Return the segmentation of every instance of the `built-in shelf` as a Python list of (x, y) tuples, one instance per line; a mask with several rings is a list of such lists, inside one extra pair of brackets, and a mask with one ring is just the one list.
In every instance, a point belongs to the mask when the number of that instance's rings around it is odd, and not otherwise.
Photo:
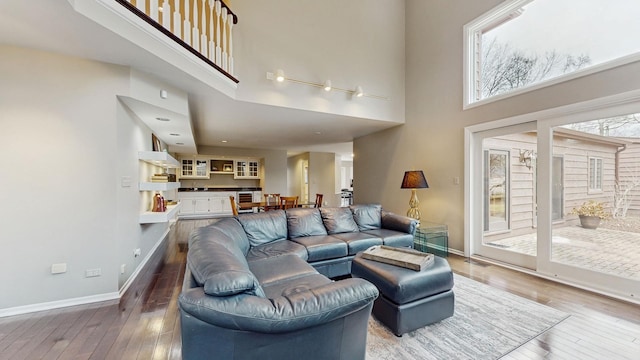
[(140, 224), (157, 223), (161, 223), (168, 222), (173, 219), (174, 219), (178, 212), (181, 205), (181, 203), (177, 203), (176, 205), (171, 205), (167, 206), (167, 211), (163, 212), (152, 212), (148, 211), (140, 214), (139, 222)]
[(180, 163), (174, 158), (166, 152), (150, 151), (140, 151), (138, 155), (139, 160), (144, 161), (153, 165), (158, 166), (170, 168), (180, 168)]
[(165, 191), (177, 189), (181, 186), (181, 182), (139, 182), (139, 191)]

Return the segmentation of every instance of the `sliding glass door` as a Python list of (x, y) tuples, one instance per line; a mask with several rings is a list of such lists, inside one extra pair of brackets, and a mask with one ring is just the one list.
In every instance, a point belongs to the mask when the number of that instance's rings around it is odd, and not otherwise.
[(504, 120), (494, 127), (486, 124), (466, 131), (468, 182), (466, 201), (467, 216), (466, 253), (475, 256), (531, 270), (545, 276), (602, 291), (623, 298), (636, 299), (640, 292), (640, 94), (634, 108), (639, 112), (605, 117), (606, 113), (621, 114), (616, 106), (606, 111), (587, 111), (569, 116), (559, 116), (504, 126)]
[[(473, 151), (475, 155), (477, 180), (473, 180), (476, 190), (475, 201), (481, 210), (478, 214), (478, 221), (472, 231), (476, 234), (474, 246), (475, 253), (528, 268), (533, 267), (535, 263), (536, 240), (535, 235), (535, 201), (534, 180), (536, 137), (534, 123), (530, 123), (476, 133), (474, 137), (474, 146)], [(520, 236), (514, 241), (515, 235)]]

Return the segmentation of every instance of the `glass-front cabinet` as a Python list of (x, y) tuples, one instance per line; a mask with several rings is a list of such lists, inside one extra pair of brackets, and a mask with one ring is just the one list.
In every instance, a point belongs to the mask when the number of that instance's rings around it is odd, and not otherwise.
[(181, 161), (180, 178), (209, 178), (209, 172), (208, 159), (188, 158), (182, 158)]
[(234, 160), (234, 167), (235, 171), (234, 174), (234, 178), (253, 179), (259, 178), (260, 172), (260, 165), (259, 160), (255, 159), (250, 159), (246, 160)]

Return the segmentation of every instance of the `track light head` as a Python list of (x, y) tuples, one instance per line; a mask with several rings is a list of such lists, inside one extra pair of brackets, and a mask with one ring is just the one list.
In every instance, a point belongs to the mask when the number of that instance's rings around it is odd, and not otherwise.
[(362, 97), (364, 94), (363, 90), (361, 86), (357, 86), (353, 94), (357, 97)]
[(328, 92), (331, 91), (332, 87), (332, 85), (331, 80), (326, 80), (324, 84), (324, 90)]
[(282, 69), (278, 69), (276, 72), (276, 81), (281, 82), (283, 82), (285, 79), (284, 73)]

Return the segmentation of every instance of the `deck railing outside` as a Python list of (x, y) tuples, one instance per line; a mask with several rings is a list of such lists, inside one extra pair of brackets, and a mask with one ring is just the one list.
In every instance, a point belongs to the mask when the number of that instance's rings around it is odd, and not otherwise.
[(233, 27), (237, 22), (237, 17), (222, 0), (116, 0), (154, 26), (180, 43), (193, 53), (197, 55), (236, 82), (234, 71), (233, 42)]

